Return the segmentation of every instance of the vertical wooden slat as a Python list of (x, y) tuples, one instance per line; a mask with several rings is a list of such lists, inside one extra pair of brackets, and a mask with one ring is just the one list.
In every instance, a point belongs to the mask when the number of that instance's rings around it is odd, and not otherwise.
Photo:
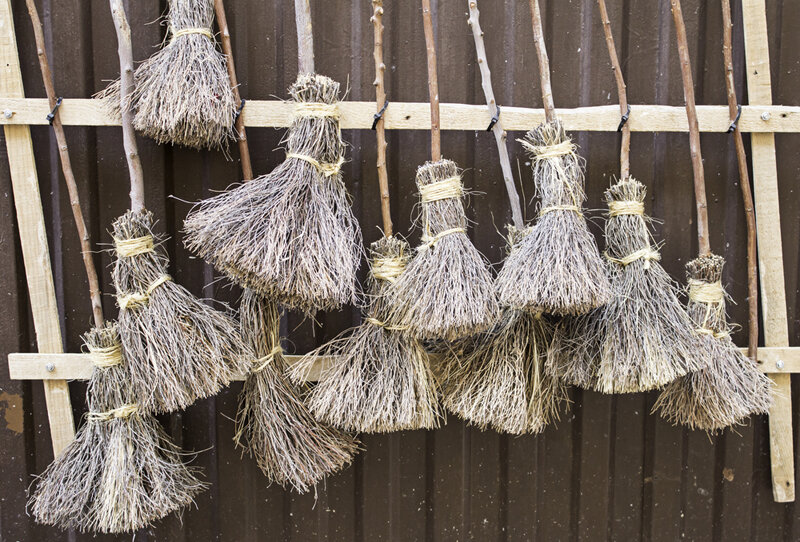
[[(57, 306), (41, 200), (29, 127), (5, 125), (4, 129), (17, 218), (38, 348), (40, 352), (55, 353), (63, 351)], [(14, 29), (10, 0), (5, 0), (0, 3), (0, 71), (0, 95), (12, 97), (25, 97)], [(44, 381), (44, 385), (53, 450), (56, 456), (74, 437), (75, 431), (67, 381)]]

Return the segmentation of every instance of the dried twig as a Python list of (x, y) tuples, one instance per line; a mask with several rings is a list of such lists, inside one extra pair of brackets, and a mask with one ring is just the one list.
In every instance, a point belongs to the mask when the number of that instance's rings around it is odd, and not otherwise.
[[(381, 201), (381, 209), (383, 224), (384, 236), (391, 238), (393, 231), (390, 209), (390, 199), (386, 161), (386, 152), (387, 144), (385, 134), (385, 127), (382, 115), (375, 124), (377, 143), (377, 167)], [(382, 19), (384, 11), (382, 0), (372, 0), (373, 14), (371, 18), (374, 30), (374, 50), (373, 54), (375, 65), (376, 75), (373, 83), (376, 89), (376, 108), (379, 113), (386, 104), (386, 95), (384, 81), (384, 74), (386, 67), (383, 60), (383, 28)]]
[(435, 41), (431, 12), (431, 7), (430, 0), (422, 0), (422, 8), (424, 32), (426, 45), (428, 76), (429, 96), (431, 107), (431, 161), (436, 162), (442, 159), (441, 148), (440, 119), (439, 102), (439, 95)]
[(546, 121), (550, 122), (555, 120), (555, 109), (552, 92), (549, 61), (545, 43), (541, 14), (538, 0), (530, 0), (530, 8), (531, 12), (535, 47), (539, 63), (539, 70), (541, 89), (545, 113)]

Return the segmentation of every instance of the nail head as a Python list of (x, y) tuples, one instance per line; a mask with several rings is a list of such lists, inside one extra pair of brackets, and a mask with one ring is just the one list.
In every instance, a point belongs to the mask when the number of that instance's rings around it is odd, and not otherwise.
[(55, 365), (52, 363), (48, 363), (45, 367), (48, 372), (53, 372), (55, 369)]

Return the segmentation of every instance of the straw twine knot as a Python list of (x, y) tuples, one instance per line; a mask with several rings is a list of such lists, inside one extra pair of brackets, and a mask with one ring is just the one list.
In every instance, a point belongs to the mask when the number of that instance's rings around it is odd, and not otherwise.
[(293, 112), (293, 118), (332, 118), (338, 120), (340, 117), (340, 112), (338, 104), (332, 104), (320, 102), (296, 102)]
[(105, 347), (95, 347), (89, 346), (90, 359), (94, 366), (101, 368), (109, 368), (121, 364), (123, 360), (122, 357), (121, 343), (117, 342), (111, 346)]
[(138, 412), (140, 406), (136, 403), (131, 403), (129, 404), (125, 404), (117, 408), (102, 412), (89, 412), (87, 415), (87, 420), (91, 422), (100, 422), (107, 421), (118, 418), (126, 418)]
[(616, 258), (609, 255), (607, 251), (604, 254), (605, 258), (610, 261), (624, 267), (640, 259), (645, 259), (644, 269), (650, 269), (650, 261), (659, 261), (661, 257), (658, 251), (649, 246), (648, 246), (621, 258)]
[(183, 36), (194, 34), (202, 35), (213, 41), (214, 39), (214, 35), (210, 28), (204, 28), (200, 27), (196, 28), (188, 28), (177, 30), (171, 27), (170, 28), (171, 37), (167, 46), (173, 45), (177, 38)]
[(631, 200), (621, 200), (619, 201), (610, 201), (608, 205), (609, 207), (609, 217), (613, 217), (623, 215), (633, 215), (644, 216), (644, 203), (639, 201)]
[(130, 257), (154, 251), (154, 240), (152, 235), (147, 235), (145, 236), (126, 239), (122, 239), (114, 238), (114, 244), (117, 255), (123, 258)]
[(408, 326), (392, 325), (387, 323), (371, 317), (365, 318), (365, 322), (385, 329), (391, 331), (403, 331), (409, 329)]
[(377, 280), (387, 281), (391, 283), (395, 282), (397, 278), (401, 275), (405, 268), (405, 259), (398, 257), (388, 257), (386, 258), (375, 258), (372, 265), (371, 274)]
[(339, 173), (344, 162), (345, 161), (344, 156), (340, 156), (337, 162), (331, 163), (320, 162), (311, 156), (297, 153), (287, 153), (286, 158), (289, 159), (296, 159), (308, 162), (327, 178), (335, 175)]
[(282, 354), (283, 350), (280, 344), (278, 344), (266, 355), (256, 360), (255, 363), (259, 364), (250, 372), (254, 374), (260, 372), (273, 362), (276, 356)]
[(460, 176), (454, 176), (426, 185), (419, 187), (420, 197), (422, 203), (429, 203), (440, 200), (461, 197), (464, 192)]
[(172, 280), (171, 276), (164, 274), (150, 284), (144, 292), (134, 292), (129, 294), (117, 295), (117, 303), (120, 309), (123, 310), (133, 307), (145, 304), (149, 301), (150, 295), (156, 288), (165, 283)]

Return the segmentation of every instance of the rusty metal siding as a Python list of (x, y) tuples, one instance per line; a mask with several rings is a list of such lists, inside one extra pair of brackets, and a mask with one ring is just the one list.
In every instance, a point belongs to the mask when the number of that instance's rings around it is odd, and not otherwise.
[[(715, 438), (669, 425), (650, 413), (655, 394), (609, 396), (573, 389), (571, 410), (541, 436), (512, 437), (472, 429), (452, 416), (443, 429), (363, 437), (365, 450), (346, 471), (329, 479), (314, 495), (299, 496), (268, 485), (256, 466), (232, 447), (233, 423), (239, 384), (178, 414), (161, 418), (176, 442), (188, 450), (205, 450), (196, 459), (213, 485), (181, 519), (170, 517), (136, 537), (145, 540), (615, 540), (799, 540), (800, 507), (772, 502), (766, 418)], [(149, 206), (170, 236), (171, 274), (196, 294), (234, 302), (237, 294), (182, 247), (180, 228), (189, 205), (239, 179), (238, 165), (218, 154), (165, 147), (140, 139)], [(0, 540), (91, 540), (36, 525), (24, 512), (26, 486), (52, 459), (42, 385), (8, 380), (4, 362), (0, 367)], [(655, 224), (666, 270), (682, 282), (684, 263), (697, 254), (691, 170), (686, 134), (633, 134), (631, 172), (649, 187), (648, 212), (662, 221)], [(616, 103), (616, 92), (594, 0), (543, 1), (556, 106), (571, 107)], [(117, 75), (116, 42), (106, 2), (41, 0), (57, 91), (67, 97), (88, 97)], [(683, 97), (668, 0), (617, 0), (608, 4), (632, 103), (683, 104)], [(239, 1), (227, 5), (242, 94), (247, 99), (283, 98), (296, 73), (296, 44), (292, 2)], [(62, 182), (54, 139), (47, 127), (32, 127), (66, 348), (76, 352), (91, 318), (77, 239)], [(728, 135), (703, 134), (713, 249), (727, 257), (724, 280), (738, 305), (730, 306), (732, 320), (746, 326), (745, 230), (735, 157)], [(317, 70), (350, 85), (349, 100), (373, 98), (370, 13), (368, 1), (313, 0)], [(73, 127), (66, 129), (93, 240), (108, 244), (110, 222), (127, 207), (127, 175), (118, 128)], [(499, 104), (541, 107), (528, 2), (482, 1), (482, 21)], [(471, 238), (493, 262), (502, 259), (501, 229), (510, 217), (492, 135), (482, 132), (443, 133), (443, 153), (466, 169), (465, 184), (477, 193), (470, 198)], [(14, 217), (7, 160), (0, 158), (0, 289), (4, 305), (0, 318), (0, 355), (35, 348)], [(423, 31), (417, 1), (386, 1), (387, 94), (392, 102), (427, 100)], [(483, 103), (464, 0), (433, 0), (442, 102)], [(798, 273), (800, 134), (778, 134), (777, 147), (791, 344), (800, 344)], [(684, 1), (699, 104), (725, 104), (719, 2)], [(768, 18), (775, 104), (800, 105), (800, 4), (768, 0)], [(344, 137), (351, 144), (344, 175), (367, 242), (378, 238), (380, 219), (373, 133), (347, 130)], [(388, 160), (394, 220), (400, 233), (408, 231), (415, 202), (414, 171), (429, 155), (427, 132), (389, 132)], [(618, 169), (618, 135), (611, 133), (576, 133), (587, 167), (588, 208), (603, 209), (601, 195)], [(296, 352), (308, 351), (359, 320), (357, 310), (320, 314), (318, 327), (291, 315), (286, 329)], [(151, 23), (167, 8), (164, 0), (129, 0), (135, 59), (145, 59), (163, 39), (164, 27)], [(24, 1), (12, 1), (27, 97), (44, 97)], [(255, 172), (266, 173), (282, 160), (279, 129), (249, 129)], [(741, 102), (746, 102), (740, 5), (734, 1), (736, 78)], [(520, 169), (530, 218), (533, 188), (523, 154), (515, 143), (511, 152)], [(105, 293), (111, 292), (108, 253), (96, 254)], [(77, 417), (84, 411), (83, 384), (70, 385)], [(106, 315), (113, 317), (113, 300), (106, 298)], [(600, 221), (591, 227), (600, 236)], [(736, 339), (745, 342), (746, 328)]]

